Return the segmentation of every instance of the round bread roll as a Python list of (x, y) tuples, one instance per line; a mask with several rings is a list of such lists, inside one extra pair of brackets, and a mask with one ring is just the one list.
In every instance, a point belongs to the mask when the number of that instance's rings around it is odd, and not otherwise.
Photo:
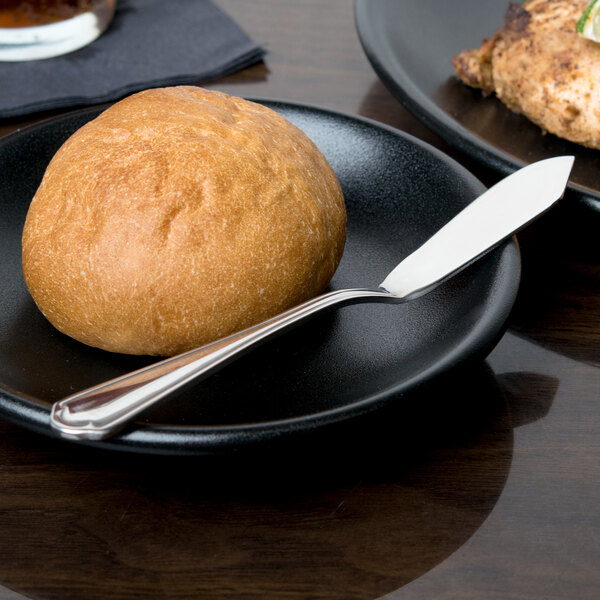
[(23, 268), (25, 281), (36, 304), (56, 329), (86, 344), (116, 352), (132, 354), (171, 355), (202, 345), (268, 318), (323, 291), (341, 260), (345, 239), (346, 212), (340, 185), (327, 160), (305, 134), (277, 113), (261, 105), (213, 91), (183, 86), (143, 91), (115, 104), (70, 137), (52, 159), (29, 209), (23, 233)]

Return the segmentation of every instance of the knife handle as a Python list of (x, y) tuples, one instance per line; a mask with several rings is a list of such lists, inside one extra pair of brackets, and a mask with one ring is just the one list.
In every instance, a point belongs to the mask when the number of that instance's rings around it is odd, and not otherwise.
[(167, 396), (207, 377), (258, 345), (311, 317), (331, 307), (366, 302), (397, 302), (402, 301), (382, 289), (344, 289), (321, 295), (264, 322), (197, 349), (161, 361), (149, 366), (69, 396), (55, 403), (52, 408), (50, 418), (51, 427), (63, 437), (71, 439), (100, 440), (113, 435), (135, 416)]

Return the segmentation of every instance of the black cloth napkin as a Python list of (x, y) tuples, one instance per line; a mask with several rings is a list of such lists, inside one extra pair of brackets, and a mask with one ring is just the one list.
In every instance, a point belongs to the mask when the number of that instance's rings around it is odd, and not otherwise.
[(109, 101), (146, 88), (213, 80), (260, 61), (264, 53), (231, 18), (209, 0), (118, 0), (114, 19), (105, 33), (91, 44), (70, 54), (50, 59), (19, 63), (0, 62), (0, 119), (57, 108), (94, 104)]

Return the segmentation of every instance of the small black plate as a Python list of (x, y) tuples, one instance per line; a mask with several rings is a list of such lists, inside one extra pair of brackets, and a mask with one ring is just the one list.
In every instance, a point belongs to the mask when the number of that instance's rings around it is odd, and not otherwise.
[(526, 164), (557, 155), (575, 155), (576, 159), (565, 199), (585, 215), (590, 216), (597, 225), (600, 219), (600, 153), (543, 132), (526, 118), (511, 111), (494, 96), (484, 98), (479, 90), (471, 89), (458, 80), (452, 65), (452, 58), (463, 49), (479, 47), (483, 39), (489, 37), (502, 26), (509, 0), (462, 0), (458, 3), (445, 0), (420, 0), (416, 2), (393, 0), (355, 0), (355, 20), (360, 39), (366, 54), (376, 72), (389, 90), (405, 108), (454, 147), (499, 175), (505, 176)]
[[(288, 439), (366, 414), (400, 399), (400, 395), (471, 359), (484, 357), (500, 338), (516, 296), (520, 274), (519, 250), (512, 239), (430, 294), (405, 305), (370, 304), (347, 307), (322, 316), (251, 353), (204, 382), (152, 410), (121, 435), (94, 445), (150, 453), (193, 454), (233, 451), (282, 438)], [(410, 136), (368, 120), (301, 105), (258, 100), (285, 116), (308, 134), (326, 155), (342, 184), (348, 208), (348, 239), (343, 259), (330, 288), (377, 286), (393, 267), (485, 189), (478, 180), (449, 157)], [(66, 395), (152, 362), (148, 357), (123, 356), (89, 348), (57, 332), (37, 310), (24, 285), (20, 263), (20, 237), (28, 206), (51, 157), (69, 135), (100, 112), (97, 107), (54, 119), (16, 133), (0, 141), (0, 415), (50, 436), (49, 404)]]

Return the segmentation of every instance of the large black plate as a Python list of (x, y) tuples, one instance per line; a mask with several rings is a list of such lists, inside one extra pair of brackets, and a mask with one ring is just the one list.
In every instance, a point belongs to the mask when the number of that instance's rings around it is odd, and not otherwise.
[[(143, 452), (197, 453), (233, 450), (280, 438), (290, 438), (363, 415), (398, 399), (400, 395), (466, 361), (485, 356), (500, 338), (516, 295), (520, 272), (518, 248), (512, 240), (427, 296), (402, 306), (364, 305), (349, 307), (323, 316), (252, 353), (179, 397), (159, 406), (122, 435), (97, 445)], [(349, 215), (347, 247), (331, 287), (377, 286), (392, 267), (484, 189), (482, 185), (456, 162), (418, 140), (370, 121), (304, 106), (275, 102), (264, 102), (301, 127), (324, 152), (340, 179), (345, 194)], [(49, 404), (65, 395), (149, 363), (151, 359), (113, 354), (85, 346), (55, 331), (36, 309), (24, 285), (20, 264), (20, 236), (28, 204), (53, 153), (70, 134), (98, 113), (98, 109), (82, 111), (26, 129), (0, 141), (0, 316), (0, 415), (49, 435)]]
[(501, 175), (506, 175), (528, 163), (557, 155), (574, 154), (576, 159), (566, 197), (573, 205), (581, 208), (596, 221), (600, 216), (600, 152), (582, 147), (549, 134), (544, 135), (540, 129), (525, 118), (512, 112), (493, 96), (485, 99), (481, 93), (462, 84), (454, 74), (451, 58), (463, 49), (478, 47), (484, 39), (502, 26), (509, 0), (462, 0), (458, 2), (443, 0), (421, 0), (414, 2), (403, 0), (355, 0), (356, 25), (365, 52), (378, 75), (391, 92), (406, 108), (454, 147)]

